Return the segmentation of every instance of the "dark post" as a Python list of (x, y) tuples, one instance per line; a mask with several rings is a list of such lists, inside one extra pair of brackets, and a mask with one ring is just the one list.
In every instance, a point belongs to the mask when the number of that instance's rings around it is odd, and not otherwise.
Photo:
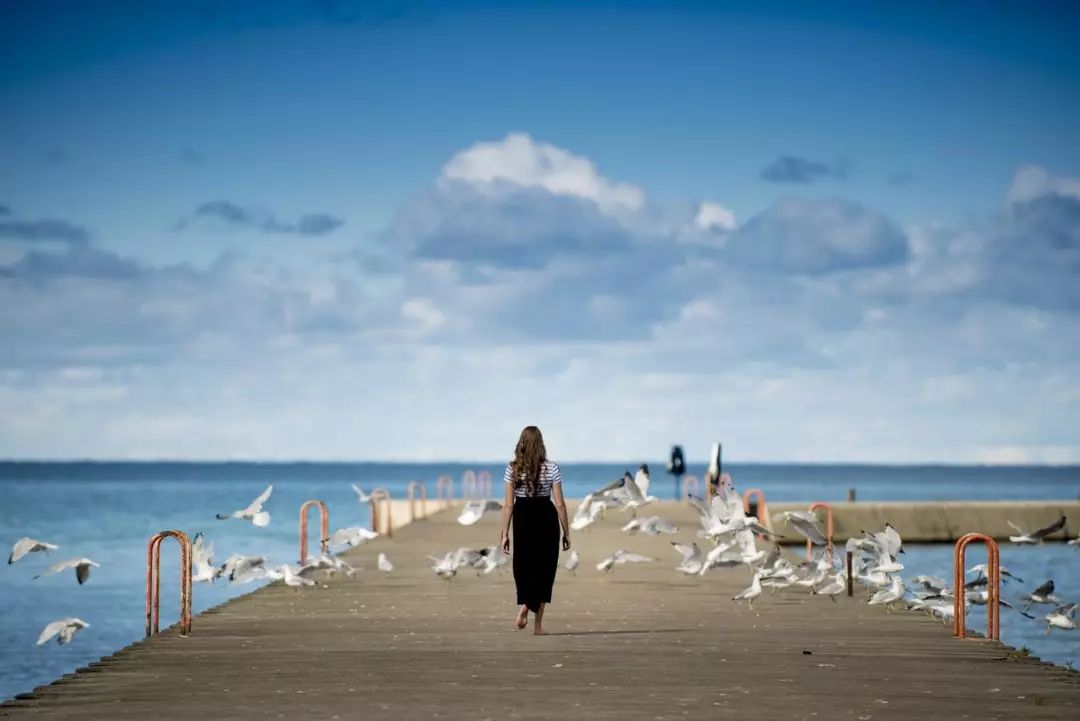
[(849, 488), (847, 492), (847, 499), (848, 503), (856, 501), (856, 488)]
[(847, 551), (846, 556), (846, 566), (847, 588), (847, 595), (852, 598), (853, 595), (853, 586), (852, 563), (853, 554), (852, 551)]

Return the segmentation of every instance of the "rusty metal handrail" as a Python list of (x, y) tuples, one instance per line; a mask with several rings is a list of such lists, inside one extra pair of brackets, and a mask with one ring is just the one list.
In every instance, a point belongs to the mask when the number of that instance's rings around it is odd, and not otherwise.
[[(385, 525), (387, 530), (384, 535), (388, 538), (392, 538), (393, 527), (392, 512), (392, 499), (389, 490), (383, 487), (379, 487), (374, 489), (369, 496), (369, 501), (371, 509), (372, 532), (381, 533), (380, 526)], [(382, 502), (386, 503), (386, 524), (380, 523), (381, 515), (379, 509)]]
[(177, 530), (166, 530), (153, 535), (148, 543), (147, 554), (146, 632), (147, 637), (159, 633), (160, 599), (160, 545), (168, 537), (175, 538), (180, 546), (181, 564), (180, 634), (187, 636), (191, 630), (191, 597), (192, 593), (191, 564), (192, 560), (190, 539), (184, 532)]
[(491, 498), (492, 494), (492, 475), (489, 471), (483, 470), (477, 473), (477, 484), (482, 498)]
[(472, 470), (465, 470), (462, 475), (461, 483), (462, 499), (472, 499), (477, 497), (477, 482), (476, 473)]
[(966, 550), (969, 544), (976, 541), (982, 542), (986, 548), (988, 556), (987, 569), (988, 573), (987, 624), (987, 639), (1000, 640), (1000, 560), (998, 543), (989, 535), (978, 533), (966, 533), (954, 545), (954, 614), (953, 633), (955, 637), (966, 638), (965, 572)]
[(426, 486), (420, 481), (409, 481), (407, 488), (407, 496), (409, 504), (410, 517), (410, 521), (413, 522), (417, 520), (417, 516), (415, 507), (416, 501), (416, 491), (418, 488), (420, 492), (421, 510), (421, 518), (427, 517), (427, 497)]
[(750, 509), (750, 498), (755, 496), (757, 503), (756, 515), (759, 522), (762, 526), (766, 526), (767, 519), (765, 493), (760, 489), (756, 488), (752, 488), (746, 490), (743, 494), (743, 501), (744, 513), (749, 513)]
[(307, 527), (308, 511), (312, 506), (318, 507), (320, 518), (320, 545), (322, 553), (328, 553), (329, 533), (329, 513), (327, 505), (321, 500), (306, 500), (301, 506), (299, 513), (299, 564), (303, 564), (307, 561), (308, 537)]
[(453, 500), (454, 488), (454, 481), (452, 477), (448, 475), (440, 475), (436, 481), (436, 489), (437, 499), (448, 503)]
[[(832, 506), (825, 502), (814, 502), (809, 507), (809, 511), (812, 513), (819, 509), (826, 509), (826, 535), (827, 543), (826, 548), (831, 565), (833, 559), (834, 549), (833, 541), (834, 535), (834, 516)], [(813, 560), (812, 543), (808, 537), (807, 542), (807, 560)]]
[(699, 495), (699, 481), (697, 477), (692, 475), (684, 476), (681, 481), (681, 485), (682, 497), (684, 498), (688, 496), (690, 492), (690, 487), (692, 486), (694, 495)]

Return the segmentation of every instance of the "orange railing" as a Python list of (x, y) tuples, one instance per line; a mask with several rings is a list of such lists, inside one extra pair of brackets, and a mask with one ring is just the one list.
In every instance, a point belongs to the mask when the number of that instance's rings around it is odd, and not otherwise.
[(981, 541), (987, 549), (988, 559), (987, 639), (1000, 640), (1000, 626), (999, 622), (1000, 610), (999, 602), (1000, 594), (1000, 564), (998, 544), (991, 536), (978, 533), (969, 533), (962, 536), (954, 545), (954, 617), (953, 636), (966, 638), (965, 572), (966, 548), (972, 542)]
[(765, 495), (762, 489), (752, 488), (746, 490), (743, 495), (743, 499), (744, 513), (749, 514), (750, 508), (751, 498), (755, 498), (757, 506), (756, 509), (756, 515), (759, 522), (762, 526), (766, 526), (767, 517)]
[[(808, 509), (813, 513), (819, 509), (826, 509), (826, 534), (827, 544), (826, 548), (830, 563), (832, 562), (834, 550), (833, 542), (834, 534), (834, 514), (830, 504), (823, 502), (813, 502)], [(809, 538), (807, 540), (807, 560), (813, 560), (812, 544)]]
[[(393, 526), (391, 496), (389, 490), (381, 487), (373, 490), (369, 497), (371, 512), (372, 531), (379, 533), (383, 533), (380, 527), (385, 526), (386, 529), (384, 535), (388, 538), (392, 538)], [(385, 504), (386, 511), (385, 522), (383, 520), (380, 508), (381, 504)]]
[(191, 595), (192, 591), (191, 568), (191, 542), (184, 532), (176, 530), (167, 530), (155, 534), (148, 543), (147, 560), (146, 627), (146, 637), (159, 633), (160, 577), (160, 544), (168, 537), (176, 538), (180, 547), (181, 559), (180, 635), (188, 635), (191, 630)]
[(688, 496), (691, 492), (695, 495), (699, 495), (699, 482), (697, 477), (692, 475), (683, 477), (681, 483), (682, 497), (684, 498)]
[(476, 473), (472, 470), (467, 470), (463, 472), (461, 482), (461, 491), (463, 499), (469, 499), (476, 498), (477, 494), (477, 480)]
[(479, 472), (477, 475), (477, 482), (482, 498), (491, 498), (493, 489), (492, 486), (492, 474), (488, 471), (484, 470)]
[(451, 476), (447, 475), (441, 475), (437, 478), (436, 485), (437, 499), (448, 503), (453, 500), (454, 486), (454, 482)]
[(320, 545), (322, 553), (328, 553), (329, 533), (329, 513), (328, 508), (322, 500), (308, 500), (301, 505), (299, 513), (299, 564), (303, 564), (307, 561), (308, 537), (307, 525), (308, 521), (308, 510), (313, 506), (318, 507), (320, 518)]
[(410, 521), (414, 521), (418, 519), (415, 506), (417, 498), (416, 491), (419, 490), (419, 497), (421, 504), (421, 513), (420, 518), (427, 517), (427, 494), (425, 485), (422, 482), (413, 480), (407, 485), (407, 496), (409, 504), (410, 517)]

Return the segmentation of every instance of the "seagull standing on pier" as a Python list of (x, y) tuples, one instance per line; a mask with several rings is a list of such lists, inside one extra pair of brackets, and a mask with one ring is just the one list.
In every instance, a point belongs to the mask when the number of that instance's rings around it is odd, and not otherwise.
[(761, 577), (760, 571), (754, 573), (751, 584), (749, 587), (738, 593), (733, 597), (733, 600), (744, 600), (748, 601), (751, 610), (753, 606), (753, 600), (759, 596), (762, 592)]
[(379, 552), (377, 560), (377, 566), (380, 571), (388, 574), (394, 570), (394, 567), (384, 552)]
[(36, 645), (42, 645), (46, 643), (55, 636), (57, 639), (58, 644), (64, 645), (70, 642), (78, 631), (89, 627), (89, 624), (78, 618), (65, 618), (48, 623), (39, 636)]
[(273, 485), (269, 485), (250, 505), (243, 509), (238, 510), (230, 514), (217, 514), (218, 520), (227, 520), (231, 518), (250, 520), (255, 527), (264, 527), (268, 525), (271, 517), (269, 512), (262, 510), (262, 506), (267, 502), (271, 495), (273, 490)]
[(14, 544), (8, 560), (8, 564), (12, 564), (18, 561), (29, 553), (40, 552), (44, 552), (48, 555), (48, 551), (58, 549), (57, 545), (40, 541), (27, 537), (23, 537)]

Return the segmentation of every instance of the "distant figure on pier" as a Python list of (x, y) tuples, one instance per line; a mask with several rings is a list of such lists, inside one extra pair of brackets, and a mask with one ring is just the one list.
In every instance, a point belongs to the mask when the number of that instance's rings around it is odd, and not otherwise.
[(517, 618), (517, 629), (525, 628), (530, 610), (534, 615), (534, 635), (543, 635), (542, 623), (545, 607), (551, 601), (559, 551), (560, 525), (562, 534), (562, 550), (570, 550), (569, 526), (562, 487), (561, 472), (558, 465), (548, 460), (541, 432), (536, 426), (528, 426), (522, 431), (516, 446), (513, 460), (507, 465), (504, 475), (505, 498), (503, 508), (501, 547), (506, 554), (511, 551), (510, 528), (513, 523), (513, 567), (519, 611)]
[(685, 459), (683, 450), (680, 445), (674, 445), (671, 450), (670, 457), (667, 467), (668, 473), (672, 475), (674, 479), (674, 499), (680, 499), (680, 488), (679, 488), (681, 477), (685, 474), (686, 470)]

